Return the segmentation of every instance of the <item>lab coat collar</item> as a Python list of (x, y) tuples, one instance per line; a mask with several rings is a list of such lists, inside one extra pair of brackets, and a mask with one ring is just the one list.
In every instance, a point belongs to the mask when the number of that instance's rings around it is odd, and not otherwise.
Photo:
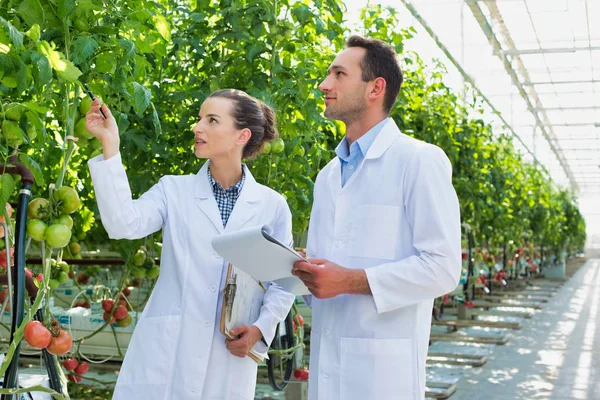
[(382, 129), (376, 137), (373, 143), (367, 152), (365, 159), (375, 159), (381, 157), (398, 137), (402, 134), (392, 118), (389, 118), (387, 123), (383, 127)]
[(256, 209), (251, 205), (260, 201), (260, 186), (255, 180), (246, 165), (243, 166), (246, 179), (241, 192), (227, 223), (224, 229), (221, 217), (208, 177), (208, 170), (209, 162), (207, 161), (197, 174), (195, 194), (198, 206), (207, 216), (213, 224), (219, 233), (230, 231), (234, 231), (241, 228), (255, 213)]

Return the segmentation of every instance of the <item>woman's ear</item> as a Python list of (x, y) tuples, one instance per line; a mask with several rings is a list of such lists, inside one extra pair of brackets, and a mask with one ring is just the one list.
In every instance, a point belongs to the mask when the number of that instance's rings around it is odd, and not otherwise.
[(252, 134), (250, 129), (249, 128), (245, 128), (241, 130), (238, 135), (237, 142), (239, 144), (245, 145), (250, 139)]

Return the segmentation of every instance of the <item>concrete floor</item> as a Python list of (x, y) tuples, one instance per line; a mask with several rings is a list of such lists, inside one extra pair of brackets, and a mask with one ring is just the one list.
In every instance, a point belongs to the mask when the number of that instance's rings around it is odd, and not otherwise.
[(543, 308), (530, 319), (525, 322), (522, 329), (514, 332), (507, 345), (496, 347), (484, 367), (471, 369), (457, 384), (457, 391), (449, 400), (463, 400), (570, 399), (600, 399), (600, 259), (596, 258), (588, 261), (568, 280)]

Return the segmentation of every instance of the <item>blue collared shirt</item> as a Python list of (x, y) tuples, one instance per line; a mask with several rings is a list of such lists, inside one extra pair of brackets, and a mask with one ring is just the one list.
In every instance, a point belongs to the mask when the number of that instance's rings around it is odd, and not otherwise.
[(349, 150), (347, 139), (345, 136), (337, 147), (335, 151), (341, 163), (341, 170), (342, 188), (350, 178), (356, 169), (359, 167), (373, 142), (378, 134), (389, 119), (389, 117), (383, 120), (372, 128), (357, 140), (351, 144)]
[(242, 179), (237, 184), (230, 187), (226, 190), (213, 177), (210, 171), (210, 166), (209, 164), (208, 173), (209, 181), (219, 209), (223, 224), (223, 227), (225, 227), (232, 212), (236, 202), (240, 194), (245, 181), (245, 174), (243, 166), (242, 169)]

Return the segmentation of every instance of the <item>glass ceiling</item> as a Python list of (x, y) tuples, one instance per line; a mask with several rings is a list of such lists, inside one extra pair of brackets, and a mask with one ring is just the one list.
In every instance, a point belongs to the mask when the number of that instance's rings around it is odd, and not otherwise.
[[(549, 172), (553, 180), (558, 186), (571, 188), (580, 199), (580, 208), (586, 217), (589, 233), (600, 235), (600, 23), (600, 0), (382, 0), (370, 2), (392, 6), (398, 10), (401, 26), (415, 26), (419, 34), (405, 46), (425, 59), (439, 58), (449, 69), (446, 85), (462, 92), (464, 78), (452, 64), (457, 62), (491, 103), (486, 119), (499, 128), (505, 123), (493, 113), (492, 106), (501, 113), (502, 119), (509, 124), (520, 140), (515, 142), (529, 160), (537, 159)], [(350, 22), (357, 19), (357, 10), (366, 4), (366, 0), (346, 0)], [(453, 60), (447, 57), (422, 26), (429, 26)]]

